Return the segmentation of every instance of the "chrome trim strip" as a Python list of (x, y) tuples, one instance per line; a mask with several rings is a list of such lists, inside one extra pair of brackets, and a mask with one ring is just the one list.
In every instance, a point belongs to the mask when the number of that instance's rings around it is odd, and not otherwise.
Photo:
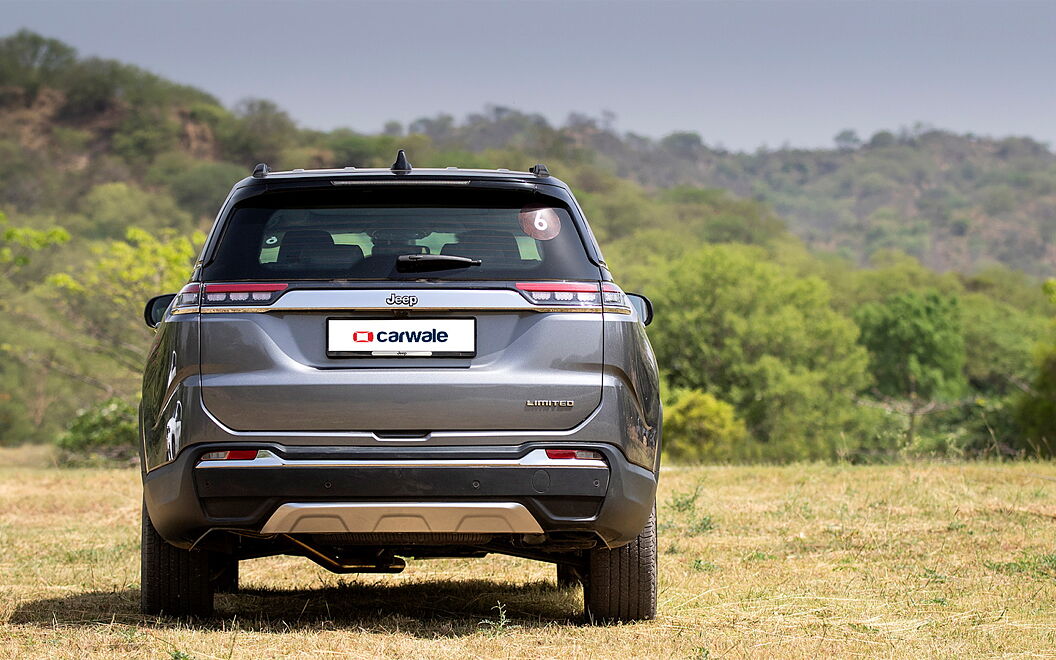
[(544, 533), (537, 520), (522, 504), (510, 502), (480, 503), (438, 502), (432, 503), (371, 503), (355, 502), (351, 503), (291, 503), (280, 506), (261, 529), (261, 534), (298, 533), (366, 533), (389, 532), (422, 533), (523, 533), (537, 534)]
[[(630, 314), (630, 311), (621, 311), (598, 307), (540, 307), (536, 306), (514, 307), (359, 307), (339, 307), (335, 306), (317, 307), (214, 307), (202, 306), (199, 313), (255, 313), (278, 312), (328, 312), (333, 311), (356, 312), (371, 312), (400, 310), (409, 311), (444, 312), (506, 312), (510, 311), (525, 312), (583, 313), (611, 313)], [(189, 311), (180, 310), (172, 313), (189, 313)]]
[[(360, 310), (400, 310), (422, 309), (434, 311), (445, 310), (487, 310), (492, 309), (502, 311), (539, 309), (536, 305), (514, 290), (502, 289), (400, 288), (398, 292), (402, 299), (413, 300), (413, 304), (390, 304), (389, 298), (396, 290), (387, 288), (363, 289), (345, 288), (341, 289), (295, 289), (287, 291), (272, 304), (262, 309), (271, 310), (291, 309), (312, 311), (333, 309)], [(249, 305), (226, 305), (234, 308), (253, 307)], [(602, 305), (588, 303), (600, 310)]]
[(338, 459), (331, 460), (307, 459), (300, 460), (283, 458), (267, 450), (260, 451), (254, 460), (202, 460), (197, 463), (196, 468), (206, 469), (223, 468), (255, 468), (266, 467), (271, 468), (294, 467), (319, 468), (342, 467), (405, 467), (409, 468), (426, 467), (545, 467), (549, 468), (576, 467), (606, 468), (607, 464), (602, 459), (551, 459), (546, 454), (545, 449), (535, 449), (519, 459), (457, 459), (435, 460), (402, 460)]
[[(534, 304), (518, 292), (510, 289), (424, 288), (350, 288), (356, 285), (350, 282), (341, 288), (299, 289), (288, 290), (269, 307), (276, 308), (316, 308), (337, 307), (399, 309), (411, 309), (419, 307), (436, 308), (531, 308)], [(393, 293), (398, 293), (401, 299), (414, 299), (413, 304), (392, 304), (389, 300)]]

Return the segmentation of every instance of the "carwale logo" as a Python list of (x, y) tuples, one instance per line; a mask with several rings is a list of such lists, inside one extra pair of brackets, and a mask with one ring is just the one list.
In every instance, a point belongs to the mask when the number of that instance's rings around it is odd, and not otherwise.
[(399, 305), (414, 306), (418, 303), (418, 299), (416, 296), (404, 295), (396, 295), (395, 293), (391, 293), (389, 297), (385, 301), (386, 304), (391, 305)]
[(450, 335), (447, 331), (430, 328), (423, 330), (380, 330), (376, 332), (370, 331), (354, 331), (352, 337), (353, 341), (359, 343), (368, 343), (376, 341), (380, 343), (432, 343), (436, 342), (443, 343), (448, 341)]

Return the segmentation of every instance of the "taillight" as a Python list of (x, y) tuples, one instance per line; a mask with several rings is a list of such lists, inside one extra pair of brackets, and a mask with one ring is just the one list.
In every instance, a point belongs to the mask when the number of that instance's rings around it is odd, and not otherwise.
[(546, 449), (545, 451), (548, 458), (555, 460), (602, 460), (602, 456), (598, 451), (579, 449)]
[(601, 285), (603, 305), (607, 312), (611, 308), (618, 308), (612, 311), (627, 313), (631, 312), (631, 306), (628, 298), (619, 286), (606, 282)]
[(288, 284), (264, 283), (240, 283), (236, 284), (206, 284), (201, 295), (201, 305), (227, 305), (231, 304), (244, 305), (266, 305), (273, 302), (288, 288)]
[(187, 310), (190, 308), (196, 308), (199, 304), (199, 300), (200, 284), (196, 283), (192, 283), (186, 285), (180, 290), (175, 299), (173, 305), (173, 311), (182, 310)]
[(219, 451), (209, 452), (202, 455), (200, 460), (254, 460), (258, 454), (258, 450), (231, 450), (227, 451)]
[(587, 306), (596, 306), (601, 302), (599, 287), (597, 283), (575, 282), (530, 282), (526, 283), (517, 283), (516, 288), (531, 302), (538, 305), (580, 307)]

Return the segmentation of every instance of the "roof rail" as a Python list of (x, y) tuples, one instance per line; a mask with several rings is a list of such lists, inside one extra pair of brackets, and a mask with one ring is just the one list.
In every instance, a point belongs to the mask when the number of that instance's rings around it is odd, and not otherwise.
[(539, 177), (549, 177), (550, 174), (546, 165), (539, 163), (534, 166), (530, 168), (529, 172)]
[(253, 178), (265, 178), (270, 171), (268, 164), (262, 162), (257, 164), (254, 168), (252, 174)]
[(407, 158), (404, 150), (400, 148), (395, 161), (390, 168), (393, 173), (400, 174), (404, 174), (408, 173), (413, 169)]

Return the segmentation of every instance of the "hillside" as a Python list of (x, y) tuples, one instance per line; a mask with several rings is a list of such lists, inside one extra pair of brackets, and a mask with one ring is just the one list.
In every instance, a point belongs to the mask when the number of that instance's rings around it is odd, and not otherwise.
[(918, 258), (931, 269), (970, 272), (999, 263), (1042, 277), (1052, 273), (1056, 260), (1056, 155), (1046, 146), (1025, 137), (991, 138), (957, 134), (921, 126), (893, 132), (882, 131), (863, 142), (852, 130), (841, 131), (832, 150), (777, 149), (738, 154), (710, 146), (695, 132), (674, 133), (658, 141), (612, 130), (611, 118), (571, 117), (563, 127), (552, 127), (541, 117), (503, 108), (492, 108), (457, 125), (449, 116), (420, 120), (409, 127), (427, 135), (438, 144), (475, 151), (512, 145), (522, 149), (541, 144), (542, 153), (590, 153), (593, 161), (653, 189), (687, 186), (727, 189), (738, 196), (766, 203), (788, 222), (789, 229), (814, 249), (835, 252), (865, 264), (876, 251), (895, 248)]
[(405, 127), (393, 122), (382, 135), (368, 136), (341, 129), (325, 133), (301, 130), (285, 112), (266, 100), (247, 100), (230, 112), (207, 93), (167, 81), (127, 64), (78, 56), (66, 45), (29, 33), (19, 33), (0, 48), (0, 208), (27, 214), (77, 212), (80, 199), (96, 184), (128, 180), (169, 189), (180, 206), (196, 215), (209, 215), (227, 183), (260, 159), (279, 167), (385, 164), (397, 146), (408, 146), (415, 164), (527, 166), (529, 162), (510, 162), (513, 156), (594, 166), (653, 190), (684, 186), (724, 189), (737, 196), (765, 203), (785, 220), (790, 231), (815, 250), (833, 252), (865, 265), (878, 250), (897, 249), (920, 259), (928, 268), (970, 273), (998, 263), (1038, 276), (1048, 276), (1056, 265), (1056, 155), (1044, 145), (1023, 137), (986, 138), (921, 127), (878, 133), (863, 141), (851, 131), (841, 131), (832, 150), (783, 149), (735, 154), (709, 145), (696, 133), (675, 133), (657, 141), (613, 130), (612, 119), (572, 115), (563, 126), (553, 126), (540, 116), (496, 106), (458, 121), (445, 115), (418, 120)]
[(1036, 276), (1051, 273), (1056, 222), (1056, 157), (1028, 139), (991, 140), (923, 130), (873, 136), (865, 145), (846, 132), (835, 150), (726, 153), (687, 133), (655, 141), (612, 131), (610, 118), (570, 117), (563, 127), (515, 110), (493, 107), (458, 122), (447, 115), (387, 126), (380, 134), (307, 130), (271, 101), (250, 98), (229, 109), (205, 92), (174, 83), (126, 63), (82, 57), (63, 43), (24, 31), (0, 40), (0, 357), (0, 445), (36, 440), (121, 458), (135, 453), (136, 404), (150, 333), (140, 321), (143, 301), (183, 285), (206, 231), (229, 187), (262, 160), (275, 167), (388, 166), (398, 148), (406, 148), (415, 166), (526, 167), (540, 161), (573, 187), (620, 285), (653, 298), (658, 318), (648, 331), (665, 379), (665, 448), (671, 458), (688, 461), (878, 460), (898, 455), (1045, 456), (1055, 454), (1056, 361), (1051, 302)]
[[(1056, 265), (1056, 154), (1028, 138), (989, 139), (919, 128), (896, 133), (880, 132), (862, 144), (851, 134), (843, 134), (844, 148), (817, 151), (785, 150), (752, 154), (728, 154), (699, 146), (684, 155), (684, 172), (669, 171), (666, 181), (718, 187), (767, 203), (788, 220), (790, 229), (814, 248), (850, 254), (862, 263), (877, 250), (895, 248), (919, 258), (932, 269), (970, 272), (997, 262), (1040, 276), (1050, 275)], [(661, 173), (654, 174), (649, 161), (661, 160), (687, 138), (674, 136), (643, 152), (642, 166), (627, 165), (628, 173), (651, 185), (666, 185)]]

